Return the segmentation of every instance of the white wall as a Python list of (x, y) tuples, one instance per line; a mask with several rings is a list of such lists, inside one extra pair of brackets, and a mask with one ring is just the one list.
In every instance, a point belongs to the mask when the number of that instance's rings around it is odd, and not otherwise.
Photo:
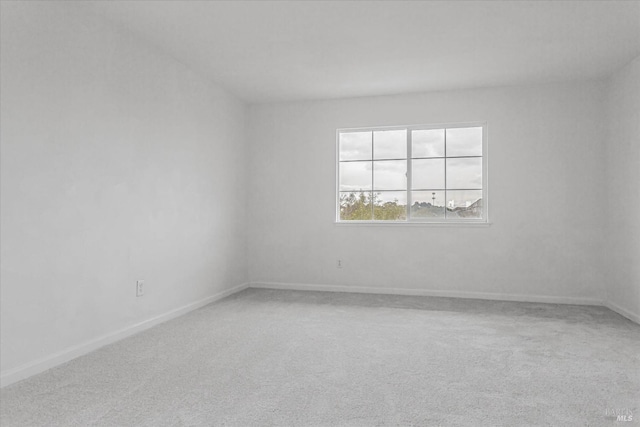
[[(602, 229), (605, 209), (602, 156), (604, 86), (600, 81), (527, 87), (512, 87), (327, 101), (259, 105), (251, 108), (250, 121), (249, 248), (249, 278), (251, 282), (407, 289), (479, 296), (490, 292), (499, 297), (520, 296), (571, 302), (597, 302), (600, 298)], [(489, 145), (489, 191), (490, 227), (384, 227), (335, 225), (335, 128), (470, 121), (487, 121)], [(342, 269), (335, 268), (338, 257), (345, 263)]]
[(607, 90), (608, 131), (606, 137), (606, 163), (607, 227), (607, 244), (603, 259), (603, 267), (606, 273), (605, 282), (607, 301), (620, 311), (625, 312), (638, 321), (640, 317), (640, 56), (610, 77)]
[[(170, 57), (138, 41), (136, 37), (98, 19), (76, 12), (76, 2), (2, 2), (1, 31), (1, 152), (1, 236), (2, 262), (1, 295), (2, 374), (95, 338), (129, 326), (246, 282), (246, 251), (243, 189), (245, 185), (244, 156), (246, 107), (234, 97), (201, 78)], [(135, 279), (146, 279), (146, 296), (135, 298)]]

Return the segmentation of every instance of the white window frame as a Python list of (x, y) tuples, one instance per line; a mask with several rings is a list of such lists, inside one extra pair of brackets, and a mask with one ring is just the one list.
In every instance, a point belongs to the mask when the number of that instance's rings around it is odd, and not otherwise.
[[(336, 174), (336, 197), (335, 201), (336, 209), (335, 225), (426, 225), (463, 226), (467, 225), (476, 226), (489, 225), (488, 176), (488, 153), (487, 122), (464, 122), (462, 123), (453, 123), (418, 125), (369, 127), (353, 128), (342, 128), (336, 130), (336, 158), (335, 162)], [(467, 127), (482, 127), (482, 218), (478, 219), (453, 218), (449, 219), (443, 218), (411, 218), (410, 213), (412, 201), (411, 197), (412, 161), (412, 131), (420, 130), (464, 128)], [(371, 132), (388, 130), (407, 130), (407, 220), (340, 220), (340, 134), (350, 132)], [(445, 130), (445, 166), (446, 164), (446, 134)]]

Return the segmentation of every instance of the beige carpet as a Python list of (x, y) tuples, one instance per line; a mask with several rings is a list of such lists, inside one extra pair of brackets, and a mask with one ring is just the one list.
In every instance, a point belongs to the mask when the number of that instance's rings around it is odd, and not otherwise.
[[(290, 426), (449, 425), (487, 426), (510, 425), (637, 425), (640, 415), (640, 327), (605, 308), (453, 299), (251, 289), (119, 342), (27, 380), (2, 389), (0, 423), (3, 427), (53, 425), (149, 426), (216, 425), (243, 426), (266, 425)], [(633, 412), (634, 422), (618, 423), (610, 413), (625, 409)]]

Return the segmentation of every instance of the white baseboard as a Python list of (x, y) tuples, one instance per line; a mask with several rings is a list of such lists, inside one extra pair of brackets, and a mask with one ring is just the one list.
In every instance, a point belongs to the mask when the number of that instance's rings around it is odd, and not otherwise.
[(598, 299), (591, 298), (552, 296), (520, 294), (490, 293), (447, 290), (432, 290), (420, 289), (398, 288), (362, 287), (356, 286), (334, 285), (304, 284), (296, 283), (267, 282), (251, 282), (248, 287), (253, 288), (278, 289), (316, 291), (341, 292), (419, 296), (446, 297), (521, 302), (584, 305), (602, 306), (602, 302)]
[(626, 318), (640, 325), (640, 315), (632, 312), (614, 303), (606, 300), (603, 304), (604, 306)]
[(69, 348), (37, 360), (25, 364), (13, 369), (0, 373), (0, 387), (4, 387), (57, 366), (109, 344), (120, 340), (197, 309), (247, 288), (249, 284), (245, 283), (170, 311), (138, 323)]

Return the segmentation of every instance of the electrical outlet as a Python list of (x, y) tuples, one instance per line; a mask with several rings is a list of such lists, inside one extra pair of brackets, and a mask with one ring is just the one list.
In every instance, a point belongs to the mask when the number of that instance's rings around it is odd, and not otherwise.
[(336, 265), (336, 267), (340, 269), (343, 268), (343, 261), (339, 259), (338, 258)]
[(144, 294), (144, 280), (137, 280), (136, 283), (136, 296), (139, 297), (143, 296)]

